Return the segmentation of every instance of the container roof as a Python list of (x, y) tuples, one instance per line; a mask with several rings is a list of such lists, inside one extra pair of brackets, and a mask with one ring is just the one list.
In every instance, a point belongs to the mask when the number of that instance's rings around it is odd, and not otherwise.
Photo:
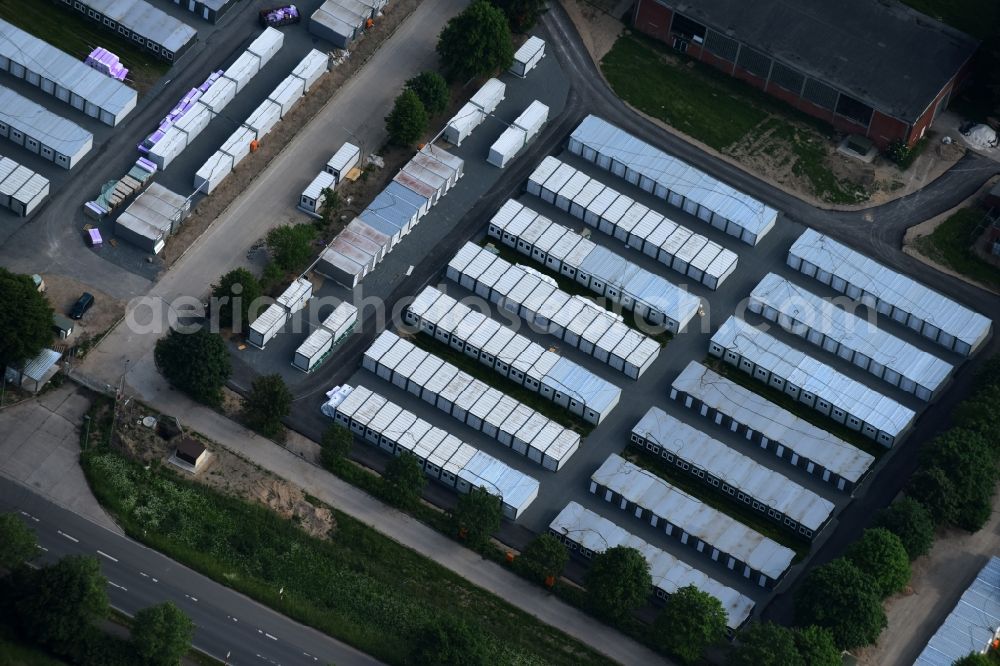
[(23, 133), (50, 147), (57, 152), (70, 157), (76, 157), (89, 151), (92, 145), (93, 135), (82, 127), (52, 112), (8, 88), (0, 87), (0, 122), (17, 129)]
[(185, 23), (143, 0), (79, 0), (84, 5), (91, 8), (114, 21), (126, 27), (131, 31), (155, 42), (173, 52), (177, 52), (197, 36), (197, 31)]

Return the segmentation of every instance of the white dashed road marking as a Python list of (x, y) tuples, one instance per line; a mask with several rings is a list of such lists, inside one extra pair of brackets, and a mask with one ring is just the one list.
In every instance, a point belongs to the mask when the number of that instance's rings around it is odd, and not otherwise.
[(62, 536), (74, 542), (75, 543), (79, 543), (78, 539), (67, 534), (62, 532), (61, 530), (57, 530), (57, 533)]

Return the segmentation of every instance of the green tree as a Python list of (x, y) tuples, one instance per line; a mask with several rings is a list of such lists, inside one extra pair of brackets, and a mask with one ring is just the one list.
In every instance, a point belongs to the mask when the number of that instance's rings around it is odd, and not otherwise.
[(443, 666), (485, 666), (490, 663), (486, 641), (482, 635), (477, 633), (464, 621), (448, 616), (442, 616), (438, 621), (429, 623), (420, 631), (411, 653), (405, 662), (417, 666), (432, 664)]
[(506, 18), (502, 12), (485, 0), (476, 0), (460, 14), (449, 21), (439, 36), (437, 51), (447, 77), (454, 81), (486, 76), (508, 68), (512, 64), (514, 51), (510, 29)]
[(993, 445), (995, 453), (1000, 443), (1000, 411), (996, 410), (995, 406), (1000, 403), (1000, 386), (992, 384), (987, 384), (978, 389), (971, 397), (961, 403), (953, 413), (953, 420), (958, 426), (975, 432), (988, 439)]
[(585, 578), (585, 584), (590, 602), (594, 610), (606, 618), (621, 619), (627, 616), (647, 600), (652, 584), (648, 563), (639, 551), (631, 547), (615, 546), (595, 556)]
[(795, 642), (799, 656), (804, 666), (841, 666), (843, 662), (841, 651), (836, 647), (831, 633), (827, 629), (814, 626), (809, 626), (795, 630), (794, 634)]
[(857, 566), (859, 570), (868, 574), (871, 578), (881, 597), (885, 598), (903, 589), (909, 581), (911, 575), (909, 557), (900, 538), (886, 529), (877, 527), (864, 530), (860, 539), (854, 542), (847, 551), (846, 557)]
[(720, 601), (713, 596), (691, 585), (681, 588), (669, 597), (664, 608), (657, 617), (654, 624), (654, 636), (663, 648), (680, 659), (683, 663), (692, 664), (700, 659), (706, 648), (722, 640), (726, 636), (727, 624), (727, 615)]
[(941, 469), (951, 482), (955, 504), (954, 515), (950, 521), (956, 526), (974, 533), (981, 528), (989, 518), (992, 510), (992, 499), (997, 477), (997, 459), (988, 440), (975, 432), (961, 428), (954, 428), (938, 436), (923, 452), (921, 464)]
[(923, 504), (908, 496), (904, 496), (878, 513), (873, 522), (873, 527), (885, 528), (899, 537), (911, 561), (927, 553), (933, 544), (934, 536), (934, 524), (930, 514)]
[(307, 265), (314, 253), (312, 244), (316, 236), (316, 229), (310, 224), (298, 224), (296, 225), (282, 225), (273, 229), (267, 234), (266, 241), (273, 261), (276, 266), (286, 273), (299, 271)]
[(220, 277), (218, 285), (213, 285), (213, 297), (218, 300), (219, 325), (241, 331), (250, 324), (249, 312), (251, 305), (261, 297), (263, 293), (260, 283), (251, 272), (243, 268), (237, 268)]
[(38, 554), (38, 550), (36, 534), (16, 515), (12, 513), (2, 513), (0, 517), (0, 568), (11, 570), (35, 558)]
[(286, 417), (290, 411), (293, 397), (280, 375), (276, 374), (257, 377), (252, 383), (251, 390), (244, 400), (242, 409), (244, 418), (249, 427), (268, 437), (277, 437), (282, 431), (282, 419)]
[(492, 534), (500, 529), (502, 518), (501, 499), (480, 487), (475, 487), (467, 494), (460, 496), (452, 517), (455, 529), (460, 534), (464, 534), (466, 540), (473, 548), (480, 549), (488, 545)]
[(167, 666), (178, 664), (185, 653), (190, 649), (194, 630), (194, 625), (188, 616), (170, 602), (161, 604), (143, 609), (136, 613), (131, 633), (133, 643), (143, 663)]
[(383, 485), (387, 499), (394, 504), (403, 508), (410, 508), (417, 504), (426, 481), (426, 477), (422, 469), (420, 461), (412, 453), (404, 452), (403, 454), (390, 460), (383, 475)]
[(231, 363), (225, 343), (220, 335), (211, 333), (206, 328), (200, 328), (194, 332), (185, 334), (171, 329), (165, 337), (157, 341), (154, 353), (156, 366), (172, 386), (186, 393), (197, 401), (214, 406), (221, 404), (222, 396), (221, 389), (231, 374)]
[(838, 648), (848, 650), (874, 643), (887, 624), (887, 620), (878, 591), (871, 579), (851, 562), (843, 558), (838, 558), (811, 571), (806, 577), (795, 596), (795, 620), (802, 626), (815, 625), (826, 628), (830, 631)]
[(322, 434), (320, 455), (322, 465), (328, 469), (333, 469), (344, 459), (349, 455), (353, 442), (353, 435), (350, 430), (339, 425), (332, 425)]
[(548, 533), (543, 533), (532, 540), (521, 555), (522, 566), (536, 579), (544, 581), (550, 577), (555, 578), (559, 577), (562, 573), (568, 560), (568, 554), (564, 545), (554, 536)]
[(26, 636), (32, 640), (61, 652), (71, 649), (79, 639), (93, 627), (94, 622), (106, 616), (108, 611), (108, 600), (106, 592), (106, 580), (101, 574), (97, 558), (89, 556), (67, 556), (54, 564), (27, 573), (15, 589), (12, 601), (17, 610), (19, 626)]
[(435, 116), (443, 112), (447, 109), (450, 99), (450, 92), (446, 81), (441, 75), (433, 71), (425, 71), (406, 81), (405, 88), (413, 91), (418, 97), (429, 116)]
[(393, 108), (385, 120), (386, 129), (391, 143), (395, 145), (406, 147), (410, 146), (417, 142), (427, 129), (428, 121), (428, 113), (416, 92), (410, 89), (404, 89), (396, 98)]
[(510, 28), (515, 32), (523, 33), (531, 29), (545, 10), (546, 0), (491, 0), (492, 4), (499, 8), (507, 18)]
[(53, 310), (43, 295), (38, 292), (31, 277), (26, 275), (12, 273), (0, 266), (0, 372), (10, 364), (34, 358), (41, 350), (53, 341)]
[(994, 664), (994, 660), (990, 659), (986, 654), (978, 653), (971, 653), (953, 662), (952, 666), (990, 666)]
[(935, 525), (944, 525), (953, 521), (957, 511), (957, 500), (954, 485), (945, 472), (934, 466), (924, 466), (917, 470), (909, 480), (907, 486), (907, 494), (912, 497), (926, 508)]
[(799, 654), (793, 631), (783, 626), (769, 622), (760, 622), (751, 625), (738, 635), (734, 648), (729, 652), (727, 662), (728, 666), (813, 666), (803, 662)]

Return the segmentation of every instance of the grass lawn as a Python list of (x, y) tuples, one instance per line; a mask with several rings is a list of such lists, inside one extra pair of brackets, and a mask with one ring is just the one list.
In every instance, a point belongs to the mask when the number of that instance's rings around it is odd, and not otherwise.
[(156, 58), (150, 53), (136, 47), (129, 41), (89, 20), (83, 18), (75, 11), (61, 7), (50, 0), (0, 0), (0, 17), (82, 61), (96, 46), (102, 46), (116, 54), (129, 70), (130, 84), (142, 93), (151, 88), (169, 69), (169, 64)]
[(507, 603), (335, 509), (336, 527), (326, 540), (310, 537), (293, 523), (261, 506), (244, 502), (181, 478), (155, 465), (150, 471), (118, 454), (101, 448), (84, 455), (83, 466), (96, 497), (112, 512), (129, 535), (287, 615), (349, 643), (390, 664), (403, 664), (415, 643), (421, 639), (427, 626), (446, 616), (462, 619), (486, 642), (492, 664), (602, 664), (608, 662), (598, 654)]
[(672, 464), (667, 463), (664, 459), (636, 446), (630, 446), (621, 454), (637, 465), (655, 474), (678, 488), (767, 537), (793, 550), (796, 554), (793, 562), (797, 562), (809, 554), (810, 548), (809, 542), (801, 538), (797, 534), (785, 528), (720, 491), (708, 485)]
[(816, 196), (828, 202), (840, 204), (858, 203), (867, 199), (870, 193), (832, 174), (825, 164), (831, 130), (819, 121), (799, 112), (743, 82), (728, 76), (707, 65), (681, 56), (655, 41), (638, 35), (627, 35), (620, 38), (601, 62), (602, 71), (617, 94), (635, 107), (721, 152), (728, 152), (738, 143), (748, 138), (768, 136), (764, 152), (780, 148), (795, 157), (793, 172), (807, 181)]
[(996, 289), (1000, 289), (1000, 269), (977, 256), (972, 250), (972, 246), (982, 231), (984, 212), (977, 208), (965, 208), (959, 210), (935, 229), (930, 235), (917, 239), (915, 245), (924, 255), (974, 280)]
[(994, 0), (902, 0), (903, 3), (919, 11), (980, 39), (984, 38), (989, 35), (991, 30), (996, 29), (997, 23), (1000, 18), (1000, 4)]
[(0, 666), (63, 666), (67, 663), (51, 656), (39, 648), (20, 642), (12, 635), (13, 631), (4, 626), (0, 628)]

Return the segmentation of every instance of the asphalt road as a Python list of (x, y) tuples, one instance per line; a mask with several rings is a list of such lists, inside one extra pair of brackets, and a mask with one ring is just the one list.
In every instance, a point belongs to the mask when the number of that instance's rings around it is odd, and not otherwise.
[(228, 664), (257, 664), (292, 665), (337, 664), (341, 666), (363, 666), (379, 664), (377, 660), (313, 629), (306, 627), (131, 540), (110, 531), (50, 502), (24, 486), (0, 477), (0, 510), (18, 512), (36, 532), (42, 551), (38, 563), (49, 563), (69, 555), (89, 555), (97, 557), (108, 580), (108, 594), (113, 607), (131, 615), (146, 607), (170, 600), (187, 614), (196, 625), (194, 646)]

